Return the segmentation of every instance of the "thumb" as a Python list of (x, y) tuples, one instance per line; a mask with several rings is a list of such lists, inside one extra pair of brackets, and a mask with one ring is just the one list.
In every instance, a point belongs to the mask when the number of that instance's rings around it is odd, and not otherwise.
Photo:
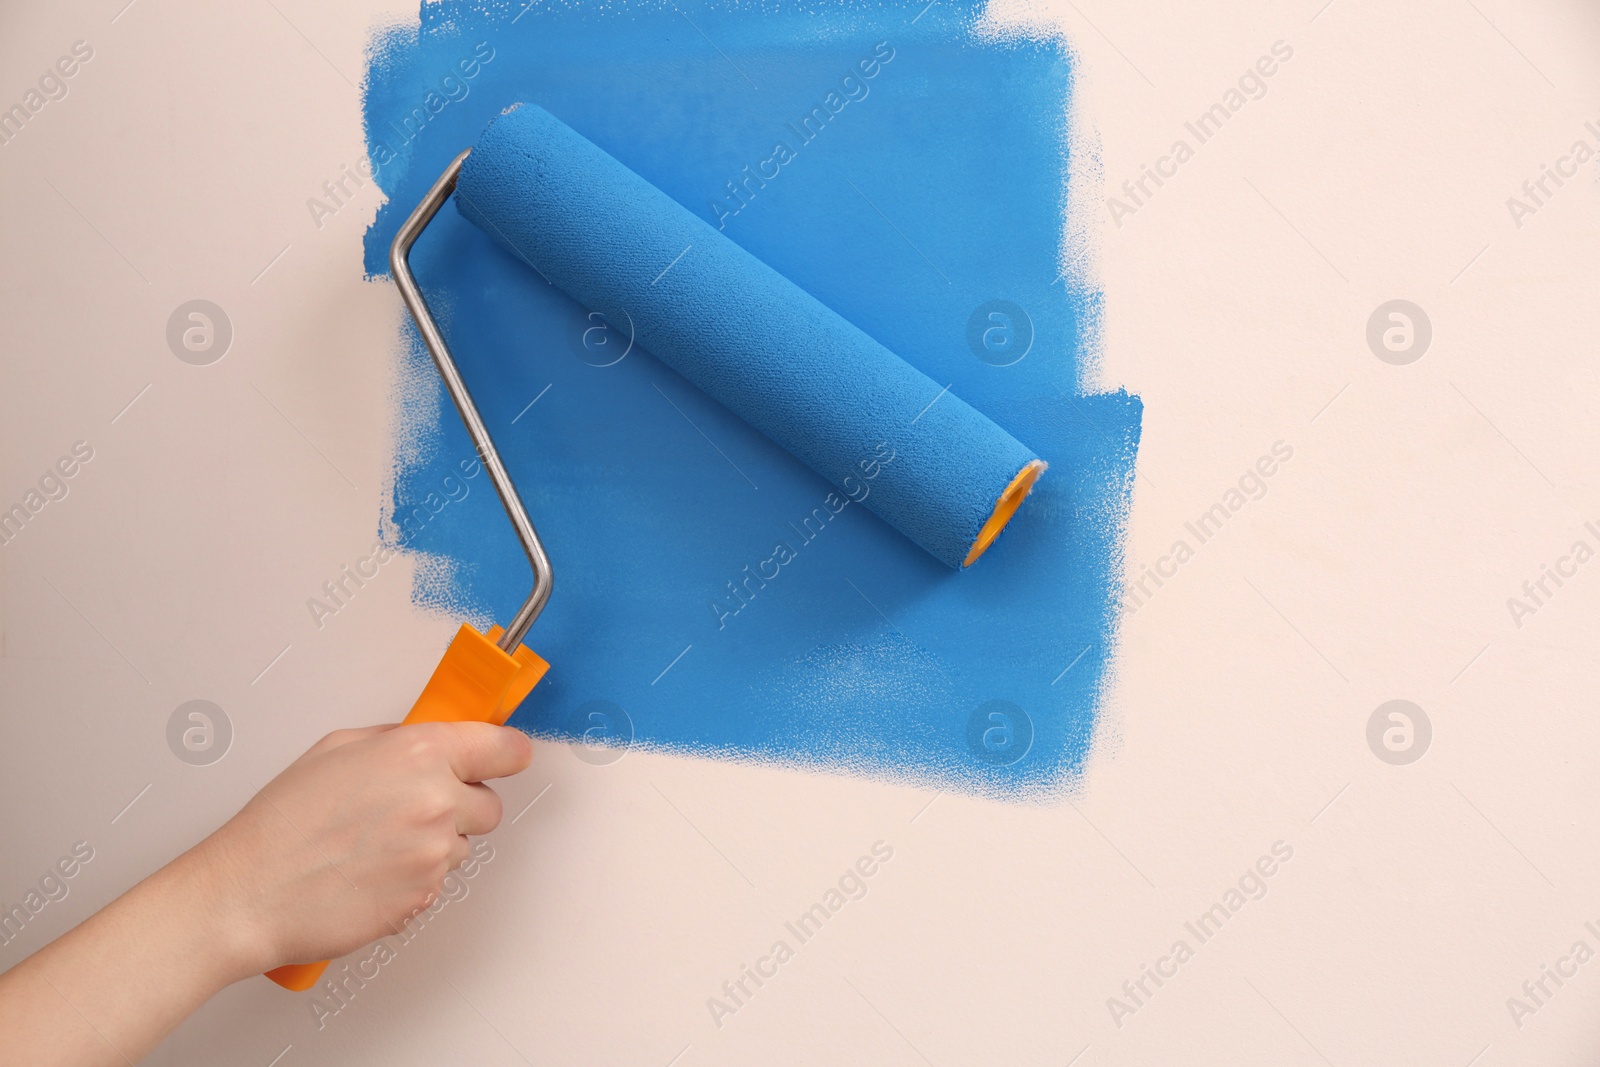
[(517, 729), (479, 722), (418, 724), (408, 729), (430, 727), (439, 731), (440, 746), (454, 774), (463, 782), (475, 783), (512, 775), (524, 770), (532, 760), (532, 745), (528, 737)]

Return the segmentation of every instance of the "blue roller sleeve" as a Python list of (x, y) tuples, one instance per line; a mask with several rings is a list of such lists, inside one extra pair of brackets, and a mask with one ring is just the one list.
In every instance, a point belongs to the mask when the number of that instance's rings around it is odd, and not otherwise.
[(631, 321), (637, 343), (838, 487), (855, 486), (883, 443), (894, 450), (893, 462), (880, 468), (864, 505), (951, 567), (960, 567), (1004, 490), (1036, 455), (989, 419), (848, 322), (537, 105), (520, 105), (492, 121), (463, 165), (455, 196), (460, 211), (589, 310), (597, 311), (618, 328)]

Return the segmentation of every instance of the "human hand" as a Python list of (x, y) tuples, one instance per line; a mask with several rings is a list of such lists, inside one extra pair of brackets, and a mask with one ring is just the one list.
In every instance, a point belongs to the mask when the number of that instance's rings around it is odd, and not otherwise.
[(531, 742), (516, 730), (479, 722), (440, 722), (337, 731), (325, 737), (276, 777), (219, 830), (67, 933), (0, 976), (0, 1067), (18, 1064), (124, 1065), (140, 1058), (181, 1020), (224, 985), (278, 966), (337, 957), (396, 929), (436, 897), (445, 876), (469, 854), (466, 835), (488, 833), (501, 820), (501, 801), (483, 781), (518, 773), (531, 761)]
[(468, 857), (468, 836), (491, 832), (502, 818), (502, 801), (484, 781), (521, 772), (532, 760), (531, 742), (518, 730), (477, 722), (384, 725), (329, 733), (263, 788), (236, 816), (177, 862), (206, 871), (224, 921), (236, 929), (229, 941), (240, 978), (285, 964), (335, 958), (397, 929), (436, 898), (446, 874)]

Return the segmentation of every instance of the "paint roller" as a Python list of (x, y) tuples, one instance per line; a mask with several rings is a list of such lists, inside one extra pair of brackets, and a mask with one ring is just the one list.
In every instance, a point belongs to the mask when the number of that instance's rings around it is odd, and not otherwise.
[(862, 461), (887, 440), (896, 458), (876, 479), (865, 506), (952, 568), (970, 566), (991, 544), (1045, 466), (1036, 455), (994, 423), (537, 105), (520, 105), (493, 120), (462, 166), (455, 199), (462, 214), (619, 332), (629, 330), (639, 345), (838, 487), (859, 482)]
[[(880, 466), (865, 506), (946, 565), (964, 569), (987, 551), (1047, 466), (1038, 456), (985, 416), (805, 292), (542, 108), (523, 103), (493, 119), (475, 147), (455, 158), (397, 233), (389, 254), (392, 274), (512, 523), (533, 570), (533, 591), (507, 626), (482, 633), (464, 623), (405, 722), (474, 720), (502, 723), (545, 673), (548, 664), (520, 643), (551, 595), (552, 573), (548, 557), (409, 268), (409, 249), (453, 191), (460, 212), (589, 311), (628, 331), (638, 344), (837, 487), (855, 485), (885, 444), (893, 449), (894, 463)], [(288, 989), (306, 990), (320, 977), (326, 962), (278, 968), (267, 975)]]

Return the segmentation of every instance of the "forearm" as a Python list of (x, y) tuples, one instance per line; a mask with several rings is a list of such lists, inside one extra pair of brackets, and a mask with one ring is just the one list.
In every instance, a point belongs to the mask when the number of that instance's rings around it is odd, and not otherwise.
[(215, 833), (51, 945), (0, 976), (0, 1067), (130, 1067), (208, 998), (229, 983), (280, 965), (337, 957), (388, 933), (435, 899), (446, 874), (468, 856), (467, 835), (488, 834), (501, 820), (501, 801), (483, 781), (520, 772), (533, 756), (529, 740), (518, 731), (479, 722), (374, 727), (330, 733), (286, 769)]
[(230, 874), (205, 843), (155, 873), (78, 927), (0, 976), (0, 1065), (123, 1066), (136, 1062), (217, 990), (257, 970), (247, 921), (227, 903), (239, 897), (225, 883)]

